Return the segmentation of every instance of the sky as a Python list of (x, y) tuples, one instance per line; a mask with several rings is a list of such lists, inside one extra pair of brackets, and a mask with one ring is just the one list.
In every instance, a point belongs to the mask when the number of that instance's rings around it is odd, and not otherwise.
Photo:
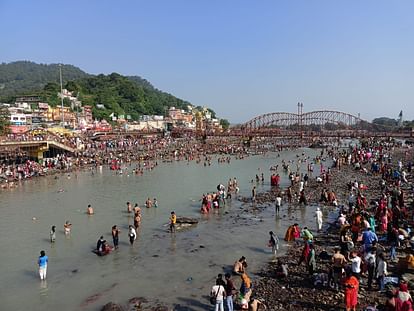
[(414, 120), (414, 0), (387, 1), (379, 0), (350, 1), (312, 0), (231, 0), (124, 0), (120, 1), (98, 0), (44, 1), (0, 0), (0, 62), (27, 60), (43, 63), (60, 63), (73, 64), (87, 72), (96, 74), (117, 72), (126, 75), (138, 75), (148, 80), (156, 87), (197, 105), (211, 107), (221, 117), (233, 123), (245, 122), (260, 114), (275, 112), (297, 112), (297, 102), (303, 103), (304, 112), (316, 110), (336, 110), (358, 115), (367, 120), (384, 116), (396, 119), (401, 109), (406, 120)]

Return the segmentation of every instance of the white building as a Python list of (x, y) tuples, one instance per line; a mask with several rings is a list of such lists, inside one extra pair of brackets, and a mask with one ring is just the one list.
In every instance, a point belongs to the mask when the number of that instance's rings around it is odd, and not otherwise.
[(27, 123), (27, 118), (26, 114), (18, 114), (14, 113), (16, 114), (10, 114), (10, 124), (13, 125), (26, 125)]

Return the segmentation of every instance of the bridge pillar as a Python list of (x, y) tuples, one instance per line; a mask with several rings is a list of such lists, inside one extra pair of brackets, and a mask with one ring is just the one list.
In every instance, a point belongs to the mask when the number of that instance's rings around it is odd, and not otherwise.
[(36, 158), (37, 159), (39, 163), (41, 163), (43, 162), (44, 152), (48, 150), (49, 148), (46, 146), (40, 146), (34, 149), (31, 149), (29, 153), (30, 157)]

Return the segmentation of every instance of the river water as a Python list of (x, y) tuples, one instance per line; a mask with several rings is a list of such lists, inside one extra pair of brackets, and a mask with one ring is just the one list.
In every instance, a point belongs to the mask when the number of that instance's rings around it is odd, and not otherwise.
[[(265, 183), (258, 186), (258, 192), (269, 190), (270, 167), (288, 159), (297, 160), (296, 155), (304, 152), (313, 159), (320, 151), (309, 149), (301, 149), (293, 151), (282, 151), (279, 158), (275, 153), (252, 156), (242, 160), (232, 159), (231, 164), (219, 164), (213, 160), (211, 167), (185, 162), (161, 163), (153, 171), (145, 171), (143, 176), (125, 174), (119, 175), (105, 168), (94, 174), (88, 171), (63, 175), (58, 178), (46, 177), (23, 183), (17, 188), (0, 193), (0, 276), (0, 310), (98, 310), (104, 304), (110, 301), (125, 303), (132, 297), (140, 296), (189, 307), (193, 310), (212, 309), (206, 298), (217, 274), (230, 267), (234, 261), (243, 255), (247, 257), (250, 275), (254, 278), (254, 272), (272, 257), (267, 247), (268, 231), (272, 230), (280, 236), (282, 249), (287, 247), (282, 241), (286, 227), (296, 221), (302, 224), (309, 223), (311, 229), (315, 229), (314, 206), (291, 211), (285, 218), (286, 208), (281, 209), (282, 218), (276, 219), (273, 206), (256, 215), (242, 213), (243, 205), (235, 198), (219, 213), (201, 217), (199, 211), (201, 194), (214, 191), (219, 183), (227, 184), (228, 179), (236, 177), (240, 186), (240, 195), (250, 196), (254, 176), (263, 172), (265, 176)], [(132, 218), (126, 211), (126, 202), (138, 203), (143, 207), (146, 197), (157, 198), (159, 207), (150, 209), (142, 208), (143, 217), (137, 240), (133, 247), (129, 245), (127, 235), (128, 224), (132, 224)], [(166, 224), (172, 209), (180, 216), (196, 217), (201, 220), (196, 227), (173, 236), (166, 232)], [(99, 257), (91, 252), (101, 234), (111, 243), (111, 228), (115, 223), (121, 230), (119, 249), (104, 257)], [(37, 258), (42, 248), (49, 257), (47, 282), (40, 282), (37, 272)], [(67, 219), (73, 224), (71, 236), (67, 237), (63, 234), (63, 224)], [(57, 226), (57, 238), (54, 244), (49, 243), (49, 232), (52, 225)], [(95, 215), (88, 217), (85, 213), (88, 203), (94, 207)], [(250, 219), (248, 223), (236, 221), (234, 217), (239, 214)], [(288, 185), (288, 176), (281, 172), (283, 187)], [(302, 172), (306, 171), (306, 164), (302, 164)]]

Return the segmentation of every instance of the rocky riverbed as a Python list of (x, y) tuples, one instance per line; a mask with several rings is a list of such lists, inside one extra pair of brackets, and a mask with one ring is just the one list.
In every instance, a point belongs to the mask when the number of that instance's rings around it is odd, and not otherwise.
[[(289, 276), (284, 279), (276, 279), (278, 264), (274, 262), (270, 263), (259, 273), (260, 277), (254, 285), (255, 295), (267, 305), (268, 309), (275, 310), (341, 310), (345, 309), (343, 291), (337, 291), (329, 287), (315, 286), (313, 277), (309, 276), (308, 271), (304, 264), (298, 266), (298, 261), (301, 255), (302, 244), (291, 243), (286, 254), (277, 258), (280, 262), (289, 265)], [(362, 170), (355, 170), (353, 166), (343, 166), (339, 169), (331, 169), (331, 181), (327, 184), (311, 182), (308, 188), (310, 202), (317, 202), (322, 189), (327, 188), (336, 192), (339, 204), (344, 204), (349, 194), (347, 182), (357, 180), (369, 187), (363, 192), (369, 203), (378, 200), (381, 194), (380, 183), (381, 175), (373, 175)], [(325, 224), (323, 233), (316, 234), (314, 243), (317, 256), (317, 273), (328, 273), (330, 264), (330, 257), (333, 253), (333, 248), (339, 244), (339, 230), (334, 223)], [(367, 278), (363, 276), (359, 291), (359, 300), (358, 310), (365, 310), (368, 306), (375, 307), (381, 310), (385, 300), (385, 294), (378, 291), (368, 291), (366, 286)], [(405, 203), (408, 207), (412, 207), (413, 201), (412, 185), (413, 181), (412, 176), (409, 176), (409, 183), (405, 183), (401, 187), (406, 194)], [(258, 196), (258, 200), (261, 204), (273, 199), (275, 193), (263, 193)], [(388, 262), (389, 266), (389, 272), (393, 275), (401, 275), (401, 271), (397, 271), (397, 263)], [(405, 150), (396, 150), (393, 154), (395, 159), (405, 158)], [(329, 256), (318, 257), (321, 252), (326, 252)], [(413, 276), (406, 273), (403, 277), (408, 280)], [(399, 250), (399, 256), (402, 257), (406, 255)], [(369, 164), (365, 164), (364, 167), (370, 170)], [(337, 213), (332, 207), (332, 213)], [(388, 252), (386, 244), (384, 249)], [(412, 152), (409, 156), (412, 160)], [(412, 216), (410, 208), (410, 218)]]

